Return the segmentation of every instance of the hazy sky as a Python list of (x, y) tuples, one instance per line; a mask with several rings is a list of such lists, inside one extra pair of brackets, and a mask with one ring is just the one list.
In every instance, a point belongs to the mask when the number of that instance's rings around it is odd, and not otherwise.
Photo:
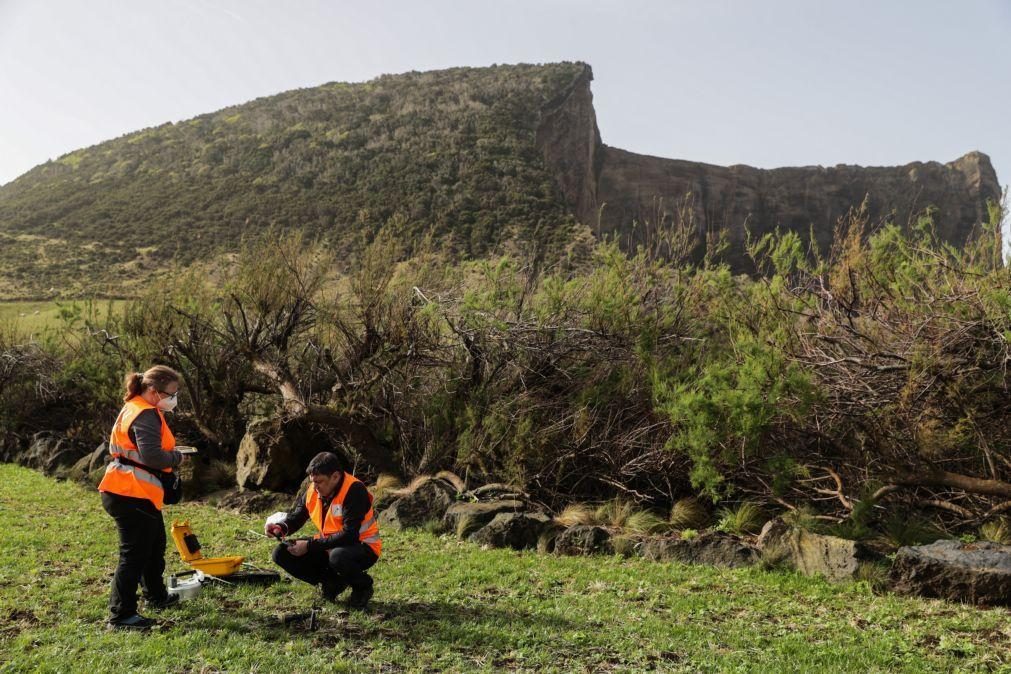
[(823, 164), (891, 165), (916, 160), (949, 161), (977, 148), (991, 156), (1003, 186), (1011, 182), (1011, 0), (778, 0), (608, 1), (544, 0), (356, 2), (308, 0), (0, 0), (0, 184), (51, 158), (141, 128), (179, 120), (280, 91), (335, 81), (361, 81), (381, 74), (464, 65), (582, 60), (594, 66), (593, 92), (603, 141), (636, 152), (722, 164), (743, 163), (761, 167)]

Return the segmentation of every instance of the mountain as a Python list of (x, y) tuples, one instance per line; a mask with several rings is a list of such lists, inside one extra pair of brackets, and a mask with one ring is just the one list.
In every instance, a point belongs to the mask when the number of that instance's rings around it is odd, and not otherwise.
[(700, 234), (712, 229), (727, 229), (732, 245), (728, 257), (736, 269), (747, 269), (740, 248), (745, 223), (760, 232), (780, 225), (807, 233), (812, 224), (820, 245), (827, 245), (836, 218), (869, 193), (873, 213), (903, 212), (916, 206), (938, 205), (941, 232), (952, 241), (962, 241), (984, 211), (986, 199), (1000, 197), (995, 174), (985, 155), (974, 153), (950, 164), (925, 163), (885, 169), (851, 167), (760, 170), (743, 166), (723, 167), (637, 155), (603, 145), (597, 128), (590, 89), (592, 70), (582, 63), (465, 68), (387, 76), (358, 84), (336, 83), (282, 93), (176, 123), (167, 123), (73, 152), (35, 168), (0, 189), (0, 296), (129, 292), (171, 259), (186, 265), (233, 250), (243, 237), (268, 230), (301, 229), (344, 252), (351, 253), (390, 222), (408, 248), (427, 236), (454, 256), (483, 256), (535, 241), (559, 251), (582, 221), (594, 231), (634, 239), (633, 222), (659, 218), (689, 192)]

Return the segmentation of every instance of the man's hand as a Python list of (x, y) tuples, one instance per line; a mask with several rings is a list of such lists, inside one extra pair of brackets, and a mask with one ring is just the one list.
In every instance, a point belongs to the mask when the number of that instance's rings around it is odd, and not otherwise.
[(284, 535), (284, 531), (283, 527), (279, 524), (273, 523), (266, 523), (264, 527), (264, 533), (269, 536), (279, 539)]
[(304, 556), (308, 551), (308, 540), (301, 539), (288, 543), (288, 550), (292, 556), (299, 557)]

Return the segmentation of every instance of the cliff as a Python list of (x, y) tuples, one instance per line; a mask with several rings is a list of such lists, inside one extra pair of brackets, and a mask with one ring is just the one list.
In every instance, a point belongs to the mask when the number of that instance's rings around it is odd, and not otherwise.
[(579, 220), (601, 235), (617, 235), (622, 242), (634, 244), (643, 227), (634, 228), (632, 223), (655, 223), (673, 216), (676, 207), (688, 199), (701, 243), (706, 232), (723, 231), (730, 246), (725, 256), (736, 272), (753, 270), (744, 252), (746, 229), (755, 237), (778, 228), (798, 231), (806, 240), (812, 231), (821, 251), (828, 250), (837, 220), (866, 199), (872, 223), (890, 217), (901, 224), (930, 206), (936, 207), (935, 221), (939, 234), (950, 243), (962, 244), (978, 222), (987, 220), (987, 200), (1000, 201), (1001, 189), (988, 156), (974, 151), (950, 163), (916, 162), (897, 167), (815, 166), (765, 170), (743, 165), (722, 166), (636, 154), (602, 144), (597, 127), (590, 88), (592, 72), (588, 65), (561, 99), (553, 101), (543, 114), (537, 138), (547, 164), (552, 168), (565, 198)]
[(780, 226), (813, 235), (823, 249), (829, 245), (836, 219), (867, 196), (874, 218), (890, 213), (901, 222), (929, 205), (937, 206), (938, 229), (947, 240), (960, 244), (985, 213), (986, 199), (999, 199), (997, 178), (986, 156), (975, 152), (949, 164), (917, 163), (895, 168), (813, 167), (762, 170), (744, 166), (724, 167), (634, 154), (604, 145), (597, 127), (588, 64), (563, 63), (463, 68), (385, 76), (364, 83), (334, 83), (282, 93), (193, 118), (131, 133), (41, 164), (0, 189), (0, 297), (134, 293), (153, 272), (171, 265), (210, 264), (236, 249), (244, 238), (268, 231), (301, 230), (349, 260), (383, 227), (394, 226), (406, 255), (419, 245), (436, 245), (453, 258), (479, 258), (538, 247), (557, 255), (577, 234), (577, 219), (599, 234), (616, 234), (625, 244), (635, 244), (645, 222), (656, 225), (689, 194), (700, 242), (709, 231), (724, 231), (731, 244), (727, 258), (737, 272), (750, 270), (742, 249), (746, 226), (757, 235)]

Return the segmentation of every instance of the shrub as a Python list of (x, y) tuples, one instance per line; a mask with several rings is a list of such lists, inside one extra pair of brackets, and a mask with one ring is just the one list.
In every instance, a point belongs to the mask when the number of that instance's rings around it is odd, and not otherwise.
[(674, 528), (679, 529), (698, 529), (704, 527), (708, 521), (709, 515), (705, 507), (695, 497), (685, 497), (675, 502), (671, 509), (669, 520), (670, 525)]
[(980, 537), (985, 540), (1004, 545), (1011, 545), (1011, 524), (1007, 518), (1003, 517), (986, 522), (980, 526), (979, 533)]
[(593, 525), (598, 523), (596, 516), (596, 510), (585, 504), (568, 504), (559, 515), (555, 516), (554, 521), (566, 527), (582, 525)]
[(725, 508), (720, 511), (717, 528), (722, 531), (740, 535), (757, 533), (765, 521), (763, 511), (757, 504), (746, 502), (734, 508)]

